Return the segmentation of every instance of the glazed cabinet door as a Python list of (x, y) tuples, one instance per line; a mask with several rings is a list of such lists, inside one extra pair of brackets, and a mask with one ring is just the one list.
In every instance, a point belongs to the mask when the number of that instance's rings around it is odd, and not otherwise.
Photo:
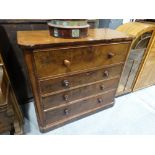
[(143, 56), (145, 51), (145, 49), (133, 49), (135, 50), (131, 50), (130, 54), (124, 67), (124, 68), (120, 81), (119, 86), (117, 90), (117, 95), (120, 95), (131, 92), (132, 90), (132, 89), (134, 82), (135, 79), (139, 68), (141, 63), (142, 63)]

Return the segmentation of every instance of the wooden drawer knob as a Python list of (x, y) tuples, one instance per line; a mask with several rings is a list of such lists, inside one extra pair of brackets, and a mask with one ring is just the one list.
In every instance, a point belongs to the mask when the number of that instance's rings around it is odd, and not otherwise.
[(111, 52), (108, 53), (108, 58), (111, 58), (115, 56), (115, 54)]
[(86, 76), (90, 76), (90, 72), (88, 72), (87, 71)]
[(67, 109), (65, 109), (64, 112), (65, 115), (68, 115), (69, 114), (69, 110)]
[(100, 85), (100, 89), (103, 90), (104, 90), (105, 86), (104, 85)]
[(96, 99), (98, 100), (98, 103), (102, 103), (103, 101), (103, 99), (101, 98)]
[(66, 93), (63, 97), (65, 101), (69, 101), (68, 100), (69, 97)]
[(109, 72), (108, 71), (104, 71), (104, 76), (107, 77), (109, 76)]
[(63, 86), (68, 87), (69, 87), (69, 81), (67, 80), (63, 80)]
[(67, 68), (68, 67), (71, 65), (71, 62), (68, 60), (64, 60), (64, 64)]

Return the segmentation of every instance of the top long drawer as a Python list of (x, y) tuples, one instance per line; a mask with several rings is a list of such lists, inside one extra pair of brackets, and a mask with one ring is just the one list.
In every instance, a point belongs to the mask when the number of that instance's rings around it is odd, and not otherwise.
[(118, 44), (108, 44), (102, 45), (79, 47), (75, 47), (54, 49), (38, 50), (34, 51), (34, 59), (36, 72), (38, 77), (41, 78), (53, 76), (60, 75), (72, 72), (78, 72), (78, 71), (90, 69), (113, 64), (117, 63), (124, 62), (126, 57), (129, 45), (129, 43), (122, 43)]

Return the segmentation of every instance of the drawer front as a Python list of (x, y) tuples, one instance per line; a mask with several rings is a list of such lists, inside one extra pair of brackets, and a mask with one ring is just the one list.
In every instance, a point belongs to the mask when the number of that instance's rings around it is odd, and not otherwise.
[(91, 83), (97, 81), (103, 80), (110, 79), (114, 77), (119, 77), (121, 73), (123, 65), (115, 65), (117, 66), (105, 68), (93, 71), (91, 71), (83, 73), (67, 76), (65, 76), (48, 80), (42, 81), (40, 81), (40, 90), (42, 94), (44, 94), (57, 91), (61, 91), (68, 90), (73, 87), (75, 87), (86, 84)]
[(52, 49), (46, 50), (34, 51), (34, 59), (36, 70), (37, 76), (40, 78), (58, 75), (63, 75), (67, 73), (77, 72), (83, 70), (95, 68), (107, 65), (114, 64), (122, 62), (124, 62), (126, 57), (129, 45), (128, 43), (123, 43), (125, 44), (115, 44), (86, 47), (77, 48), (59, 49)]
[(68, 104), (70, 102), (81, 99), (82, 98), (90, 96), (97, 94), (98, 94), (114, 89), (116, 89), (119, 81), (119, 78), (114, 78), (116, 79), (106, 80), (101, 82), (97, 82), (93, 84), (88, 85), (83, 87), (71, 90), (63, 92), (62, 93), (49, 96), (46, 97), (42, 97), (42, 101), (44, 108), (44, 109), (53, 108), (51, 107), (56, 107), (63, 104)]
[(58, 121), (67, 121), (67, 119), (72, 119), (70, 118), (78, 116), (80, 115), (84, 115), (82, 114), (87, 113), (94, 109), (101, 108), (102, 108), (108, 104), (112, 103), (114, 99), (115, 94), (115, 90), (108, 92), (105, 94), (100, 95), (86, 99), (82, 101), (66, 106), (52, 110), (48, 111), (45, 111), (45, 119), (47, 124), (52, 123), (54, 123)]

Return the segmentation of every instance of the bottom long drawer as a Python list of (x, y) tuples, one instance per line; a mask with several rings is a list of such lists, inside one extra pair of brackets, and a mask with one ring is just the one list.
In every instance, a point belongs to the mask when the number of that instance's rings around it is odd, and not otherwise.
[(51, 126), (57, 125), (60, 123), (67, 122), (67, 121), (75, 118), (87, 114), (85, 113), (89, 113), (94, 110), (97, 109), (104, 108), (102, 107), (109, 105), (107, 104), (111, 104), (114, 100), (114, 98), (116, 90), (111, 90), (113, 91), (109, 91), (103, 94), (100, 94), (96, 96), (88, 98), (86, 98), (83, 100), (77, 102), (73, 104), (67, 105), (60, 108), (57, 108), (53, 110), (47, 109), (49, 110), (45, 110), (45, 117), (46, 125), (48, 125), (50, 124)]

